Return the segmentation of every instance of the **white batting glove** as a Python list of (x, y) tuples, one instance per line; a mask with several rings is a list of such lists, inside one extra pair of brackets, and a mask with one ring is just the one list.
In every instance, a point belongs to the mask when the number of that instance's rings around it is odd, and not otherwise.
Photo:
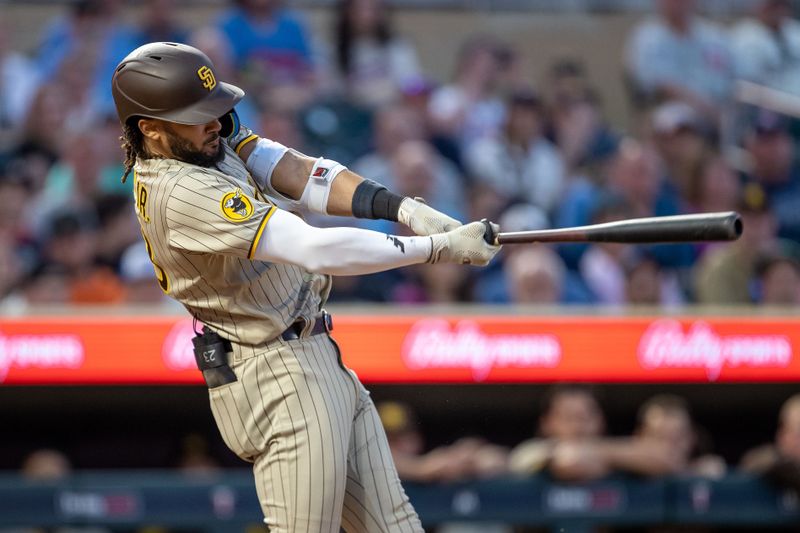
[(221, 128), (219, 134), (230, 147), (235, 150), (238, 154), (242, 147), (250, 141), (255, 139), (253, 130), (241, 123), (235, 109), (231, 109), (230, 111), (218, 119), (221, 124)]
[(446, 215), (428, 206), (421, 197), (414, 198), (406, 197), (400, 202), (398, 213), (398, 221), (410, 228), (416, 235), (427, 236), (435, 234), (448, 232), (461, 226), (461, 222)]
[[(484, 240), (485, 226), (482, 222), (474, 222), (445, 233), (431, 235), (432, 245), (431, 255), (428, 262), (432, 263), (445, 262), (483, 266), (487, 265), (492, 258), (500, 251), (501, 246), (491, 245)], [(498, 227), (493, 224), (496, 232)]]

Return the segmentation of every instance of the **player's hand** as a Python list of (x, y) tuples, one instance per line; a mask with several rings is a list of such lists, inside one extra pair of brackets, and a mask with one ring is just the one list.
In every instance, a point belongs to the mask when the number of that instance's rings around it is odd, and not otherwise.
[[(472, 222), (449, 232), (431, 235), (432, 245), (432, 251), (428, 263), (446, 262), (484, 266), (500, 251), (501, 246), (489, 245), (484, 238), (485, 226), (482, 222)], [(499, 228), (493, 224), (496, 230)]]
[(422, 198), (415, 198), (405, 197), (400, 204), (398, 214), (398, 221), (410, 228), (416, 235), (427, 236), (439, 233), (444, 233), (457, 228), (462, 225), (461, 222), (446, 215), (432, 208), (426, 204)]
[(232, 149), (236, 150), (243, 141), (253, 136), (254, 132), (249, 128), (241, 123), (235, 109), (231, 109), (228, 113), (218, 118), (221, 124), (221, 128), (219, 134)]

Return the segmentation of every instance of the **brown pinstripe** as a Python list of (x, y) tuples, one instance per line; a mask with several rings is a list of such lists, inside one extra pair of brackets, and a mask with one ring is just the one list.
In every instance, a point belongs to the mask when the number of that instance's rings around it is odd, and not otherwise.
[[(204, 169), (173, 160), (147, 160), (136, 163), (136, 184), (146, 189), (146, 202), (136, 206), (143, 234), (151, 246), (153, 263), (169, 280), (169, 294), (182, 303), (192, 315), (233, 342), (232, 367), (239, 381), (209, 390), (211, 409), (225, 444), (242, 458), (253, 463), (257, 491), (269, 530), (278, 532), (337, 533), (342, 526), (348, 533), (422, 532), (421, 525), (400, 484), (381, 423), (368, 393), (354, 373), (343, 366), (337, 346), (328, 335), (305, 336), (289, 342), (278, 339), (281, 332), (299, 317), (309, 320), (319, 313), (330, 289), (330, 279), (292, 266), (248, 260), (272, 204), (253, 187), (245, 167), (229, 147), (225, 159), (214, 169)], [(220, 211), (220, 199), (239, 187), (255, 208), (252, 217), (238, 222), (225, 220)]]
[(340, 364), (337, 348), (326, 334), (286, 342), (278, 341), (264, 352), (233, 365), (239, 381), (209, 391), (212, 411), (226, 443), (241, 458), (253, 462), (258, 496), (271, 532), (338, 532), (341, 525), (348, 533), (373, 532), (421, 532), (421, 525), (401, 486), (381, 424), (369, 394), (353, 373)]

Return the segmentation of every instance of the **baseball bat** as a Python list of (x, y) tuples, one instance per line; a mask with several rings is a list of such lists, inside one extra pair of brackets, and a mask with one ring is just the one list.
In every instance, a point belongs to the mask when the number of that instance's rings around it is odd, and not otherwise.
[(710, 241), (728, 241), (735, 240), (742, 234), (743, 226), (739, 213), (734, 212), (720, 212), (698, 214), (630, 219), (584, 226), (555, 229), (512, 232), (495, 232), (488, 220), (483, 220), (486, 230), (484, 237), (488, 243), (498, 245), (543, 242), (605, 242), (638, 244), (649, 243), (668, 243)]

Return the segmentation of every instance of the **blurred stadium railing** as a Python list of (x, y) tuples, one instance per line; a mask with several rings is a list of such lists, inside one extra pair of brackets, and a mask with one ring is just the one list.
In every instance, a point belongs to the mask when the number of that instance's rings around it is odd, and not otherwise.
[[(730, 475), (722, 479), (670, 478), (651, 481), (614, 477), (586, 485), (565, 485), (553, 483), (546, 477), (506, 478), (452, 484), (430, 485), (407, 484), (406, 491), (427, 527), (450, 522), (486, 523), (533, 526), (574, 533), (589, 532), (600, 526), (669, 525), (699, 525), (767, 528), (800, 524), (800, 507), (795, 493), (779, 491), (754, 478), (742, 475)], [(77, 474), (58, 482), (33, 482), (11, 475), (0, 476), (0, 526), (102, 526), (126, 528), (148, 525), (175, 528), (194, 528), (215, 533), (243, 531), (246, 525), (260, 523), (260, 512), (250, 473), (244, 469), (213, 476), (189, 476), (157, 471), (135, 472), (120, 471), (105, 473), (92, 472)]]

